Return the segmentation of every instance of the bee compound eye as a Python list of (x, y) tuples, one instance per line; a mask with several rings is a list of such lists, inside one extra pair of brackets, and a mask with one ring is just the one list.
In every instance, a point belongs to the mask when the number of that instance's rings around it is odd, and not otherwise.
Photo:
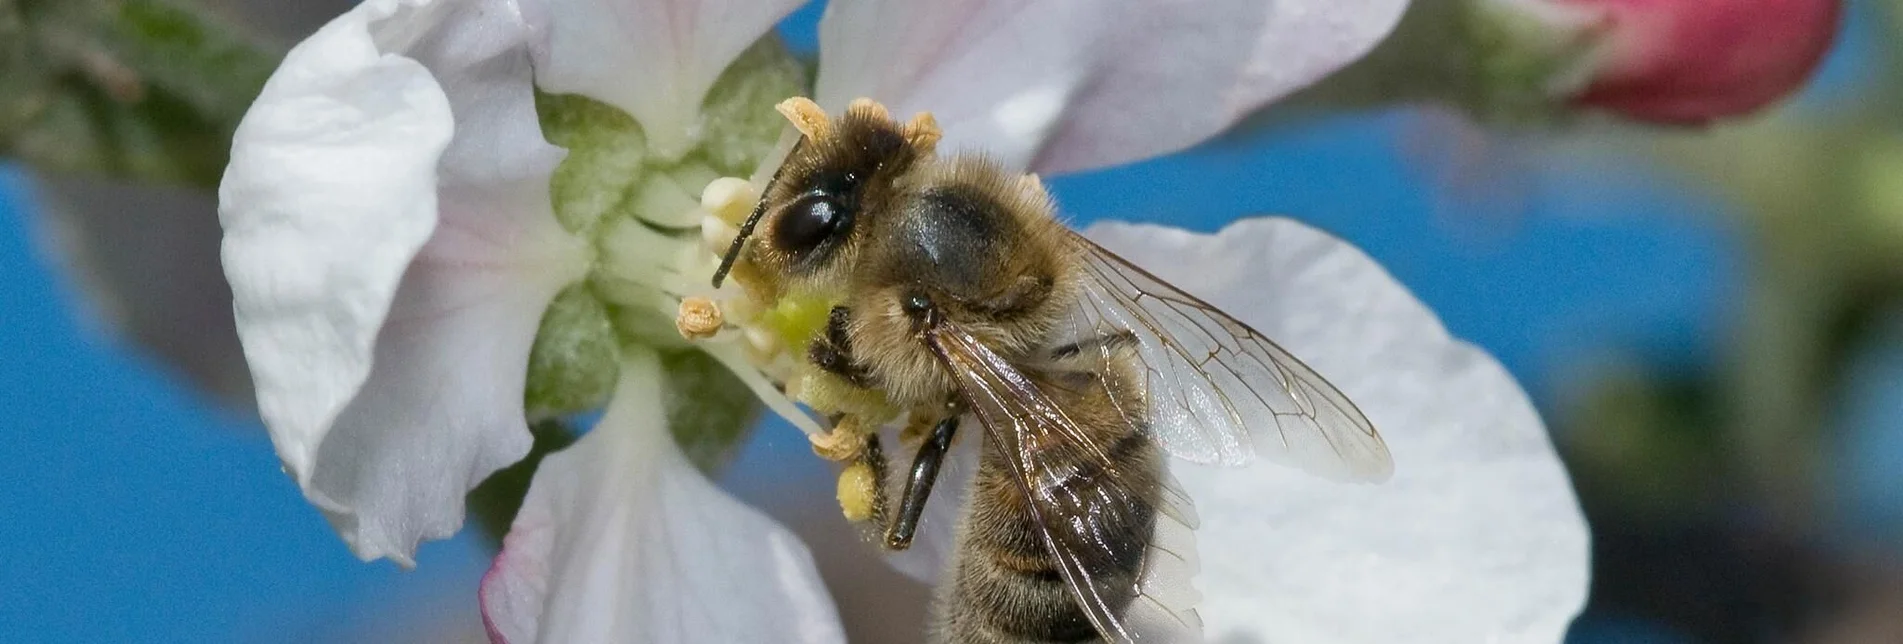
[(805, 252), (817, 247), (835, 234), (845, 217), (844, 210), (836, 199), (826, 194), (811, 194), (795, 202), (784, 212), (775, 225), (774, 233), (776, 245), (790, 252)]

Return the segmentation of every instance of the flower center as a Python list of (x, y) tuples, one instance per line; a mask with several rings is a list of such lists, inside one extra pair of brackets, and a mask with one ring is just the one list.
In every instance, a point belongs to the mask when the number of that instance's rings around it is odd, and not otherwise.
[[(785, 97), (806, 91), (805, 69), (770, 35), (741, 55), (723, 72), (701, 104), (700, 122), (690, 129), (691, 146), (682, 151), (651, 149), (641, 123), (614, 107), (579, 95), (537, 94), (537, 109), (546, 138), (569, 152), (550, 180), (553, 208), (563, 228), (589, 242), (592, 253), (588, 275), (559, 293), (544, 316), (530, 358), (525, 404), (531, 419), (597, 410), (605, 405), (618, 378), (621, 347), (637, 345), (664, 350), (693, 350), (673, 327), (681, 298), (711, 290), (710, 279), (717, 260), (702, 247), (702, 192), (719, 177), (749, 174), (771, 151), (784, 126), (772, 106)], [(735, 344), (723, 356), (721, 346), (709, 345), (706, 352), (730, 367), (754, 365)], [(772, 384), (762, 380), (748, 385), (773, 393)]]

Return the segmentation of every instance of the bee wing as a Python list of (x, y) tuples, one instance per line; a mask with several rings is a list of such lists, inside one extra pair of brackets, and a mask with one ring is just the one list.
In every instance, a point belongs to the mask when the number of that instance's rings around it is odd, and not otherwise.
[(1148, 429), (1159, 444), (1176, 457), (1204, 464), (1242, 465), (1258, 455), (1336, 480), (1384, 480), (1392, 473), (1392, 460), (1386, 445), (1366, 416), (1342, 393), (1310, 367), (1254, 329), (1081, 236), (1073, 235), (1083, 250), (1084, 286), (1072, 313), (1067, 346), (1088, 350), (1108, 365), (1118, 354), (1107, 337), (1134, 343), (1142, 365), (1132, 391), (1118, 397), (1120, 407), (1130, 421)]
[[(1193, 530), (1196, 520), (1189, 498), (1166, 474), (1154, 502), (1149, 491), (1128, 483), (1103, 445), (1096, 443), (1026, 375), (964, 331), (941, 321), (927, 335), (929, 345), (960, 385), (967, 406), (1008, 460), (1042, 538), (1067, 583), (1095, 628), (1113, 642), (1179, 642), (1200, 640), (1201, 622), (1193, 608), (1201, 599), (1189, 582), (1196, 572)], [(1117, 543), (1110, 526), (1127, 525), (1126, 513), (1155, 508), (1155, 527), (1145, 545), (1141, 573), (1134, 582), (1116, 579)], [(1103, 472), (1088, 494), (1077, 494), (1065, 482), (1078, 471)], [(1045, 462), (1070, 464), (1063, 468), (1045, 467)], [(1133, 598), (1122, 611), (1117, 608), (1123, 598)]]

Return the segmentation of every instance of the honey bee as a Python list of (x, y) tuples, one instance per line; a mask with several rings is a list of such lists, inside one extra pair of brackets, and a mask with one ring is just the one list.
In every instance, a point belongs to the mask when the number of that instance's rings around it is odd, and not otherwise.
[[(1195, 610), (1192, 503), (1168, 473), (1170, 457), (1206, 464), (1241, 465), (1260, 455), (1338, 479), (1381, 480), (1393, 470), (1388, 450), (1376, 430), (1352, 402), (1313, 370), (1255, 330), (1074, 233), (1057, 219), (1051, 198), (1034, 175), (1014, 173), (978, 154), (937, 155), (940, 132), (928, 113), (901, 124), (876, 103), (860, 98), (835, 121), (810, 100), (794, 98), (779, 106), (801, 134), (723, 259), (713, 285), (732, 274), (755, 300), (822, 302), (826, 321), (805, 344), (801, 360), (849, 389), (876, 393), (883, 407), (905, 411), (918, 452), (896, 491), (876, 480), (870, 519), (884, 526), (884, 547), (908, 548), (941, 466), (960, 429), (975, 419), (984, 436), (946, 581), (938, 590), (930, 636), (944, 642), (1175, 642), (1201, 638)], [(836, 410), (832, 457), (887, 472), (870, 411)]]

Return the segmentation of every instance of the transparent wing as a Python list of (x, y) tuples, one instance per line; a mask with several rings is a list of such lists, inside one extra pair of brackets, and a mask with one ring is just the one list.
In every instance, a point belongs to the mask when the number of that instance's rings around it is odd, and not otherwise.
[[(1030, 379), (963, 330), (941, 321), (927, 336), (929, 344), (960, 385), (970, 411), (986, 429), (987, 436), (1007, 457), (1044, 542), (1071, 590), (1094, 626), (1112, 642), (1177, 642), (1200, 641), (1201, 623), (1193, 608), (1201, 599), (1190, 583), (1196, 571), (1193, 530), (1197, 521), (1190, 500), (1166, 473), (1160, 480), (1121, 470), (1104, 445), (1098, 444)], [(1128, 576), (1117, 562), (1130, 551), (1117, 526), (1127, 526), (1153, 510), (1155, 526), (1145, 535), (1139, 574)]]
[(1198, 463), (1245, 464), (1258, 455), (1337, 480), (1385, 480), (1393, 471), (1389, 450), (1371, 423), (1344, 394), (1304, 363), (1260, 333), (1201, 300), (1178, 289), (1080, 235), (1073, 235), (1084, 252), (1084, 288), (1056, 353), (1092, 355), (1108, 366), (1133, 343), (1142, 367), (1133, 384), (1140, 391), (1120, 392), (1118, 406), (1133, 424), (1140, 422), (1171, 455)]

